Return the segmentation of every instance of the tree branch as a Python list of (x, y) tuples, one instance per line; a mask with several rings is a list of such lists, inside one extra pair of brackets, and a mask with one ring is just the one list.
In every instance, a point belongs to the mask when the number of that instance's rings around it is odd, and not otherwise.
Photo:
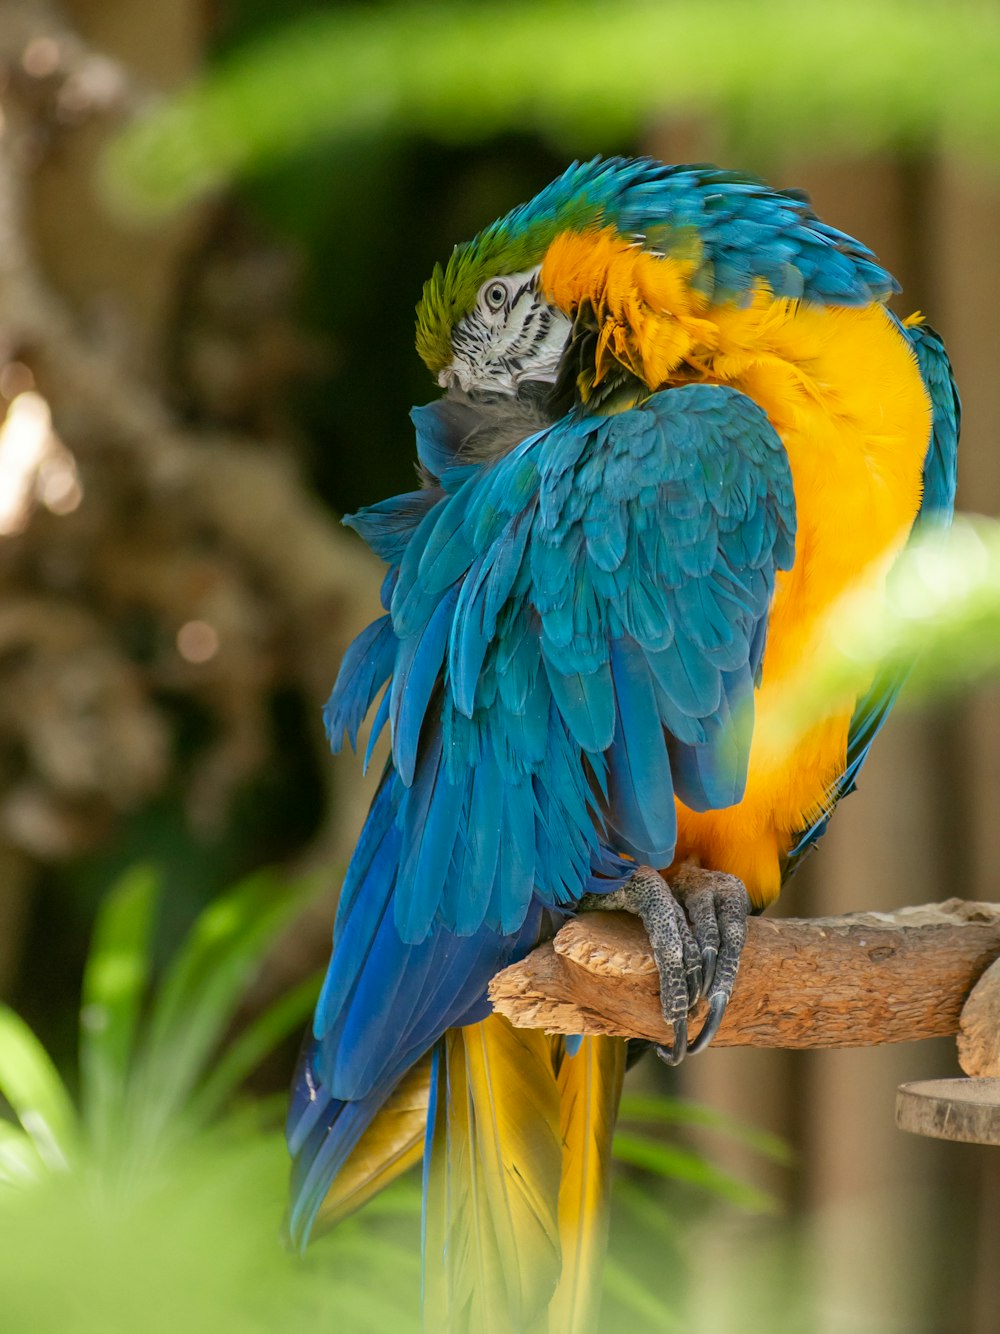
[[(892, 913), (868, 913), (813, 920), (753, 918), (731, 1002), (715, 1045), (800, 1048), (868, 1046), (958, 1033), (963, 1004), (983, 972), (1000, 954), (1000, 906), (952, 899), (942, 904), (908, 908)], [(638, 919), (617, 913), (587, 913), (567, 923), (553, 939), (495, 977), (489, 991), (495, 1008), (518, 1027), (542, 1028), (550, 1032), (623, 1035), (670, 1044), (673, 1032), (660, 1013), (658, 976), (644, 931)], [(696, 1013), (694, 1032), (705, 1009), (703, 1002)]]

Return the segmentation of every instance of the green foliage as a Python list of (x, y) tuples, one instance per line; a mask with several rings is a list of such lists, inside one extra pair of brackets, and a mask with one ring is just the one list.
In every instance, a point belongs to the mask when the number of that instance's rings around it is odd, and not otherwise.
[(20, 1131), (5, 1122), (0, 1142), (0, 1175), (9, 1183), (32, 1178), (47, 1170), (67, 1170), (77, 1159), (79, 1127), (70, 1097), (46, 1051), (25, 1023), (5, 1005), (0, 1007), (0, 1090), (20, 1123)]
[(411, 1181), (398, 1184), (362, 1219), (350, 1219), (303, 1262), (283, 1251), (278, 1238), (289, 1171), (283, 1138), (256, 1103), (222, 1117), (246, 1075), (283, 1039), (302, 1028), (315, 1001), (319, 978), (311, 978), (268, 1007), (228, 1042), (224, 1040), (265, 950), (315, 890), (311, 883), (287, 886), (272, 871), (255, 874), (205, 909), (154, 988), (150, 948), (161, 886), (152, 870), (137, 867), (108, 894), (97, 917), (85, 972), (80, 1023), (80, 1111), (40, 1042), (14, 1012), (0, 1007), (0, 1090), (18, 1124), (0, 1118), (0, 1284), (5, 1334), (73, 1329), (74, 1334), (158, 1333), (257, 1334), (334, 1326), (361, 1333), (419, 1330), (418, 1190)]
[[(389, 1329), (405, 1334), (419, 1331), (418, 1246), (409, 1242), (415, 1191), (396, 1188), (377, 1216), (349, 1220), (334, 1235), (318, 1244), (305, 1262), (282, 1250), (277, 1233), (287, 1182), (287, 1159), (280, 1134), (229, 1131), (203, 1134), (169, 1159), (169, 1171), (127, 1197), (101, 1202), (82, 1173), (0, 1197), (0, 1275), (4, 1334), (135, 1334), (297, 1334), (304, 1329), (339, 1329), (348, 1334), (380, 1334)], [(407, 1228), (404, 1243), (394, 1235), (402, 1224)]]
[[(80, 1111), (41, 1044), (14, 1012), (0, 1009), (0, 1089), (18, 1123), (0, 1119), (0, 1270), (4, 1334), (71, 1329), (77, 1334), (114, 1334), (118, 1331), (273, 1334), (334, 1325), (348, 1334), (419, 1330), (419, 1183), (406, 1177), (313, 1246), (304, 1261), (285, 1252), (277, 1239), (287, 1183), (287, 1153), (262, 1101), (231, 1105), (243, 1079), (278, 1042), (304, 1025), (317, 993), (315, 977), (275, 1001), (231, 1039), (226, 1035), (266, 947), (311, 893), (311, 885), (283, 886), (272, 872), (257, 873), (203, 911), (156, 983), (150, 954), (162, 885), (154, 871), (141, 866), (129, 872), (105, 898), (95, 925), (84, 977), (80, 1033)], [(694, 1126), (734, 1137), (777, 1161), (786, 1161), (783, 1145), (681, 1100), (627, 1095), (614, 1151), (621, 1167), (607, 1280), (608, 1328), (665, 1330), (678, 1325), (679, 1292), (663, 1275), (682, 1271), (682, 1233), (671, 1191), (685, 1192), (685, 1219), (714, 1203), (757, 1213), (774, 1212), (774, 1201), (663, 1133)], [(635, 1266), (638, 1243), (655, 1253), (655, 1265)]]
[(0, 1008), (0, 1089), (21, 1126), (0, 1122), (0, 1169), (8, 1181), (49, 1171), (83, 1168), (102, 1186), (142, 1179), (164, 1158), (198, 1134), (224, 1109), (248, 1074), (279, 1042), (303, 1027), (317, 995), (319, 979), (314, 977), (264, 1010), (221, 1052), (223, 1041), (266, 948), (315, 891), (311, 882), (289, 887), (272, 871), (259, 872), (216, 900), (202, 913), (154, 992), (151, 988), (151, 948), (160, 884), (148, 867), (130, 871), (105, 898), (96, 921), (84, 978), (80, 1023), (80, 1114), (42, 1045), (15, 1013)]
[(621, 1102), (619, 1126), (614, 1138), (614, 1154), (618, 1169), (614, 1186), (610, 1251), (604, 1274), (604, 1329), (641, 1334), (689, 1328), (693, 1317), (687, 1288), (703, 1226), (714, 1227), (714, 1220), (767, 1219), (772, 1231), (781, 1208), (778, 1199), (718, 1165), (702, 1150), (690, 1147), (682, 1136), (692, 1128), (734, 1142), (783, 1167), (791, 1163), (789, 1147), (776, 1137), (745, 1126), (716, 1111), (673, 1096), (626, 1093)]
[(668, 0), (627, 0), (612, 6), (593, 0), (514, 0), (510, 3), (430, 4), (399, 0), (394, 4), (319, 10), (229, 53), (216, 69), (126, 131), (113, 153), (109, 172), (113, 190), (139, 210), (169, 208), (239, 174), (282, 159), (319, 139), (342, 143), (373, 135), (418, 133), (449, 143), (478, 142), (505, 130), (534, 129), (571, 154), (615, 149), (654, 119), (670, 114), (711, 114), (746, 159), (771, 146), (860, 151), (940, 144), (980, 163), (996, 164), (1000, 117), (1000, 12), (995, 7), (941, 0), (844, 0), (834, 5), (807, 0), (719, 0), (709, 7)]

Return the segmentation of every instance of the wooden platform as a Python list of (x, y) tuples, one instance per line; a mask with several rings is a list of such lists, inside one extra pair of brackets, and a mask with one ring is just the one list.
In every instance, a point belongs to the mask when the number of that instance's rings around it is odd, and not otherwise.
[(913, 1082), (901, 1085), (897, 1091), (896, 1122), (901, 1129), (914, 1133), (953, 1141), (1000, 1146), (1000, 1078), (953, 1078)]

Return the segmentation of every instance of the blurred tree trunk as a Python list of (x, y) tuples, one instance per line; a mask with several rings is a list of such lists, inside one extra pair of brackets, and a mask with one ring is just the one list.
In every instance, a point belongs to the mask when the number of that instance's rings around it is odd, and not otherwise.
[[(319, 714), (344, 647), (377, 608), (378, 564), (316, 501), (296, 464), (294, 433), (271, 403), (281, 401), (301, 350), (286, 312), (289, 267), (260, 246), (221, 284), (240, 298), (222, 358), (225, 389), (181, 418), (177, 407), (190, 397), (178, 378), (206, 338), (203, 309), (183, 303), (197, 274), (229, 263), (230, 235), (218, 233), (219, 204), (205, 204), (143, 229), (110, 214), (101, 169), (101, 151), (111, 134), (149, 97), (182, 82), (199, 68), (209, 36), (201, 0), (140, 7), (128, 0), (75, 0), (60, 7), (15, 0), (0, 10), (0, 425), (22, 458), (26, 442), (38, 457), (0, 487), (21, 497), (0, 539), (0, 860), (19, 861), (24, 874), (10, 881), (1, 966), (13, 974), (30, 868), (79, 854), (109, 838), (119, 818), (167, 790), (178, 777), (179, 698), (209, 721), (196, 761), (184, 771), (183, 790), (191, 825), (218, 829), (240, 789), (267, 768), (275, 743), (270, 709), (276, 692), (295, 692), (304, 704), (327, 805), (310, 858), (324, 865), (343, 861), (353, 843), (368, 789), (354, 774), (343, 784), (329, 758)], [(320, 932), (314, 921), (285, 955), (282, 971), (300, 975), (318, 961), (329, 935), (326, 920)], [(45, 480), (53, 459), (76, 480), (70, 504), (46, 500)], [(274, 330), (291, 350), (291, 372), (259, 346)], [(233, 383), (252, 395), (246, 411), (230, 410)]]
[[(205, 222), (205, 207), (184, 210), (140, 228), (110, 216), (106, 200), (101, 198), (101, 156), (115, 119), (88, 117), (64, 134), (59, 151), (43, 154), (33, 175), (28, 212), (31, 237), (41, 269), (86, 326), (99, 330), (131, 368), (156, 383), (161, 377), (163, 350), (176, 307), (180, 271)], [(103, 71), (109, 90), (123, 71), (139, 96), (172, 90), (193, 76), (203, 62), (207, 34), (205, 0), (172, 0), (167, 4), (136, 4), (130, 0), (63, 0), (62, 11), (88, 47), (118, 65), (117, 76), (110, 65)], [(92, 76), (99, 89), (101, 69)]]
[[(1000, 233), (1000, 189), (995, 181), (958, 164), (943, 162), (934, 175), (928, 222), (930, 271), (934, 278), (934, 316), (946, 333), (956, 368), (964, 407), (958, 502), (963, 509), (994, 515), (1000, 514), (1000, 451), (997, 447), (997, 424), (1000, 420), (1000, 377), (997, 373), (997, 311), (1000, 307), (1000, 261), (997, 257), (997, 237)], [(1000, 688), (992, 684), (948, 712), (943, 744), (961, 761), (942, 775), (936, 763), (930, 771), (937, 805), (946, 813), (955, 868), (968, 886), (969, 896), (988, 900), (1000, 887), (1000, 840), (997, 836), (997, 811), (1000, 806)], [(1000, 1167), (996, 1153), (982, 1151), (966, 1167), (979, 1212), (978, 1258), (967, 1319), (969, 1334), (995, 1334), (1000, 1308), (1000, 1269), (994, 1261), (1000, 1232)]]

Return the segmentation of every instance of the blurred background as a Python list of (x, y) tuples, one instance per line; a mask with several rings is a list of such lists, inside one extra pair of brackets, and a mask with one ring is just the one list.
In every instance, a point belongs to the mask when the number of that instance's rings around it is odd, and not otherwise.
[[(139, 863), (156, 866), (164, 887), (146, 945), (156, 978), (198, 914), (239, 878), (266, 864), (320, 877), (321, 891), (256, 961), (230, 1021), (239, 1029), (303, 986), (325, 959), (337, 886), (367, 803), (356, 761), (328, 756), (319, 716), (344, 647), (375, 611), (381, 570), (337, 516), (413, 483), (409, 407), (436, 392), (412, 349), (412, 310), (434, 261), (583, 155), (648, 152), (666, 161), (718, 161), (809, 192), (821, 217), (867, 242), (904, 284), (899, 313), (922, 309), (948, 342), (965, 404), (959, 506), (991, 515), (1000, 511), (1000, 397), (995, 322), (1000, 303), (1000, 8), (993, 4), (619, 4), (404, 5), (204, 0), (139, 5), (129, 0), (3, 0), (0, 20), (0, 997), (25, 1019), (75, 1092), (79, 998), (96, 914), (120, 875)], [(780, 1329), (835, 1333), (992, 1334), (1000, 1324), (1000, 1159), (996, 1151), (905, 1137), (892, 1124), (898, 1082), (959, 1073), (948, 1041), (849, 1052), (713, 1051), (673, 1073), (646, 1061), (633, 1075), (635, 1092), (680, 1094), (788, 1141), (789, 1156), (703, 1126), (678, 1130), (696, 1160), (747, 1189), (695, 1197), (668, 1182), (656, 1198), (673, 1231), (649, 1253), (669, 1277), (666, 1305), (645, 1312), (620, 1273), (609, 1309), (630, 1312), (631, 1328)], [(1000, 867), (1000, 695), (987, 686), (959, 700), (895, 716), (823, 845), (782, 900), (781, 912), (811, 916), (961, 897), (996, 900)], [(0, 1275), (23, 1288), (18, 1329), (53, 1329), (76, 1299), (31, 1299), (19, 1251), (0, 1216)], [(261, 1108), (288, 1085), (297, 1042), (291, 1017), (248, 1086)], [(280, 1313), (217, 1316), (213, 1328), (283, 1329)], [(277, 1231), (282, 1167), (273, 1157), (261, 1177)]]

